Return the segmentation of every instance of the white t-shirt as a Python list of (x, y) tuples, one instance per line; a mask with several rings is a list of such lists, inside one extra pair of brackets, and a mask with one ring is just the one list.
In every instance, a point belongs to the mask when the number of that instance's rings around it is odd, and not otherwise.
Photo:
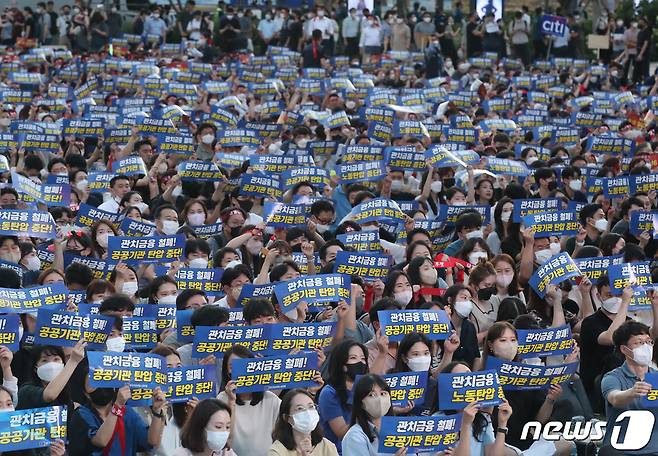
[(99, 204), (98, 209), (113, 213), (118, 213), (120, 208), (119, 203), (115, 200), (116, 199), (112, 197), (106, 201), (100, 205)]

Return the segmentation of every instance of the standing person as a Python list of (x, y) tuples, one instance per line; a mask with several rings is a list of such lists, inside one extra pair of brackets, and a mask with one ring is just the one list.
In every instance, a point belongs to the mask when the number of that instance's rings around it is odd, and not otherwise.
[(13, 21), (7, 14), (3, 14), (0, 17), (0, 43), (5, 46), (8, 46), (14, 42), (13, 35), (13, 31), (14, 27), (13, 25)]
[(624, 34), (626, 30), (624, 20), (621, 18), (617, 18), (615, 22), (614, 27), (612, 27), (612, 51), (611, 58), (616, 59), (619, 55), (623, 53), (625, 46)]
[(290, 14), (288, 37), (285, 46), (293, 51), (300, 52), (302, 48), (303, 42), (303, 24), (300, 17), (300, 12), (296, 10), (292, 10)]
[(97, 52), (104, 48), (108, 41), (109, 30), (103, 12), (99, 11), (95, 11), (92, 15), (90, 21), (90, 27), (91, 37), (90, 48), (92, 52)]
[(161, 16), (161, 9), (157, 7), (153, 9), (153, 10), (151, 15), (146, 18), (144, 22), (144, 26), (143, 35), (145, 36), (152, 35), (156, 35), (160, 37), (160, 42), (163, 43), (165, 42), (167, 30), (167, 24)]
[(113, 4), (108, 15), (106, 20), (108, 28), (109, 38), (115, 38), (123, 36), (122, 28), (123, 24), (123, 20), (121, 15), (118, 11), (117, 7)]
[(543, 11), (541, 7), (536, 7), (533, 19), (533, 37), (534, 59), (545, 59), (547, 50), (544, 36), (541, 29), (541, 19), (543, 15)]
[(405, 22), (403, 17), (396, 16), (393, 24), (391, 27), (391, 34), (390, 47), (392, 51), (409, 51), (411, 42), (411, 29)]
[(35, 21), (36, 23), (36, 32), (39, 43), (44, 44), (50, 44), (52, 36), (51, 33), (51, 17), (47, 11), (45, 3), (41, 2), (37, 4)]
[(522, 11), (517, 11), (512, 22), (510, 22), (508, 29), (508, 33), (511, 38), (512, 52), (513, 57), (521, 60), (525, 66), (530, 63), (529, 36), (530, 30), (527, 22), (523, 19), (523, 15)]
[(140, 9), (139, 15), (134, 19), (132, 27), (132, 33), (136, 35), (142, 35), (144, 31), (144, 24), (146, 19), (147, 11), (146, 9), (142, 9), (141, 11)]
[(414, 39), (416, 46), (419, 51), (423, 51), (428, 44), (430, 40), (431, 35), (436, 32), (436, 25), (432, 22), (432, 18), (430, 14), (425, 12), (422, 17), (422, 21), (416, 24), (414, 28)]
[(477, 13), (473, 12), (469, 16), (469, 20), (466, 26), (466, 54), (467, 58), (479, 56), (482, 52), (482, 38), (483, 34), (482, 29)]
[(311, 42), (306, 46), (302, 52), (302, 68), (319, 68), (323, 66), (323, 61), (325, 57), (324, 49), (322, 45), (322, 32), (319, 30), (313, 30)]
[(356, 8), (351, 8), (347, 17), (343, 20), (342, 27), (342, 36), (344, 41), (345, 51), (346, 55), (351, 59), (352, 59), (358, 56), (359, 38), (359, 33), (361, 26), (361, 18), (357, 14)]
[(59, 44), (59, 31), (57, 22), (58, 20), (58, 14), (54, 10), (54, 2), (51, 0), (49, 0), (46, 5), (46, 12), (50, 17), (50, 26), (51, 44)]
[(575, 58), (582, 58), (584, 54), (584, 45), (583, 32), (582, 28), (578, 23), (576, 16), (570, 15), (568, 18), (568, 24), (570, 32), (569, 35), (569, 47), (571, 56)]
[(500, 42), (500, 38), (502, 33), (497, 22), (495, 21), (495, 17), (493, 13), (489, 13), (484, 16), (483, 36), (482, 43), (484, 52), (495, 52), (499, 56), (501, 55)]
[(450, 15), (440, 27), (439, 40), (441, 49), (443, 54), (446, 59), (450, 59), (455, 66), (459, 60), (457, 50), (459, 46), (457, 39), (461, 33), (460, 28), (455, 24), (455, 20)]
[(430, 79), (438, 77), (443, 74), (443, 58), (438, 34), (431, 35), (429, 46), (424, 51), (425, 68), (426, 78)]
[(278, 36), (278, 28), (277, 24), (273, 19), (272, 14), (268, 11), (263, 18), (259, 23), (257, 28), (260, 38), (263, 42), (265, 46), (265, 52), (268, 46), (277, 44)]
[(186, 27), (185, 32), (186, 36), (190, 41), (197, 42), (201, 39), (201, 11), (195, 11), (192, 16), (191, 20), (188, 21)]
[(649, 20), (645, 17), (640, 17), (638, 21), (640, 31), (639, 31), (637, 39), (637, 51), (636, 62), (633, 73), (633, 82), (637, 84), (643, 83), (645, 79), (649, 77), (649, 68), (652, 44), (652, 29), (649, 25)]
[(623, 53), (618, 58), (619, 61), (623, 63), (622, 85), (626, 85), (628, 82), (628, 76), (631, 64), (635, 65), (635, 61), (637, 54), (637, 42), (639, 31), (637, 22), (635, 19), (631, 21), (630, 26), (624, 33), (624, 41), (625, 47)]
[(234, 52), (242, 48), (253, 48), (253, 44), (249, 42), (245, 42), (244, 38), (251, 39), (252, 33), (252, 26), (250, 18), (244, 17), (239, 19), (235, 17), (233, 8), (229, 6), (226, 10), (226, 14), (221, 17), (218, 28), (219, 44), (220, 48), (225, 52), (229, 53)]
[(381, 54), (382, 48), (383, 34), (377, 18), (373, 15), (368, 15), (366, 23), (361, 32), (361, 36), (359, 45), (362, 53), (362, 63), (369, 63), (372, 56)]
[(188, 24), (192, 19), (196, 3), (192, 0), (188, 0), (185, 4), (184, 8), (177, 13), (176, 24), (181, 40), (187, 36), (187, 28)]
[(329, 57), (333, 56), (333, 47), (332, 47), (335, 34), (337, 30), (334, 29), (334, 23), (330, 18), (326, 16), (324, 7), (318, 6), (316, 10), (316, 15), (310, 21), (309, 27), (311, 32), (318, 30), (321, 30), (323, 39), (322, 44), (327, 55)]

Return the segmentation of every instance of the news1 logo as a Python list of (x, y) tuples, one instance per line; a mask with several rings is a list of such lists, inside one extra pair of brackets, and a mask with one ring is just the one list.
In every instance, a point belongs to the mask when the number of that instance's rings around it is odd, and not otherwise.
[[(521, 435), (521, 440), (529, 439), (536, 440), (543, 439), (549, 441), (556, 441), (562, 438), (567, 441), (594, 442), (602, 440), (606, 433), (606, 422), (602, 421), (591, 422), (587, 421), (550, 421), (543, 425), (537, 421), (530, 421), (524, 425)], [(629, 410), (620, 414), (616, 419), (613, 425), (610, 436), (610, 445), (617, 450), (631, 451), (643, 449), (650, 442), (655, 422), (655, 416), (650, 410)]]
[(566, 18), (559, 16), (543, 15), (541, 21), (541, 32), (546, 35), (550, 35), (558, 37), (564, 36), (566, 29)]

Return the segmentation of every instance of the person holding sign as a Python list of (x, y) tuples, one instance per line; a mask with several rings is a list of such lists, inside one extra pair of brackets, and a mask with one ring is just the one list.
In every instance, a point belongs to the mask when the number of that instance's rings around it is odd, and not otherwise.
[(181, 439), (182, 447), (173, 452), (173, 456), (213, 455), (220, 456), (236, 456), (228, 442), (230, 437), (232, 416), (231, 408), (221, 401), (216, 399), (205, 399), (196, 406), (186, 422), (181, 432)]
[(279, 414), (273, 432), (274, 443), (268, 452), (268, 456), (337, 456), (338, 452), (334, 444), (322, 436), (317, 407), (311, 394), (301, 389), (294, 389), (287, 392), (283, 398), (279, 410)]
[(436, 381), (431, 374), (431, 367), (432, 359), (431, 344), (429, 340), (425, 335), (417, 333), (410, 333), (403, 338), (398, 347), (395, 367), (389, 373), (418, 372), (428, 372), (427, 384), (424, 397), (417, 401), (418, 405), (413, 401), (409, 401), (407, 406), (396, 410), (396, 415), (423, 416), (428, 416), (437, 411), (438, 402), (436, 397), (437, 387)]
[[(651, 335), (649, 327), (639, 322), (633, 321), (626, 321), (614, 332), (613, 337), (615, 348), (623, 354), (625, 359), (623, 365), (604, 375), (601, 384), (601, 390), (605, 402), (608, 424), (604, 441), (604, 445), (609, 446), (612, 432), (618, 416), (626, 410), (647, 410), (641, 401), (654, 387), (645, 381), (646, 373), (654, 373), (658, 371), (651, 366), (653, 355), (654, 340)], [(658, 434), (652, 431), (638, 434), (638, 441), (641, 435), (650, 437), (638, 454), (658, 454)], [(654, 424), (658, 416), (658, 408), (650, 408)], [(641, 429), (634, 429), (638, 433)], [(631, 431), (629, 426), (627, 432)], [(627, 425), (630, 426), (633, 420)]]

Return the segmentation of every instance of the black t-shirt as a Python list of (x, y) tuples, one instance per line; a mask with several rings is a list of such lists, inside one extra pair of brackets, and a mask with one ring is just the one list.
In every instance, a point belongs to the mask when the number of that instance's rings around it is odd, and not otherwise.
[(580, 373), (584, 387), (588, 391), (593, 388), (596, 376), (602, 373), (605, 360), (613, 354), (614, 350), (614, 346), (603, 346), (598, 343), (598, 337), (610, 327), (612, 320), (599, 309), (591, 315), (582, 320), (580, 336), (580, 348), (581, 352), (580, 361)]
[(477, 338), (477, 332), (474, 325), (471, 321), (465, 319), (462, 322), (461, 330), (459, 335), (460, 341), (460, 345), (453, 355), (453, 360), (458, 361), (465, 361), (472, 367), (475, 359), (480, 357)]
[(304, 47), (302, 52), (303, 66), (305, 68), (317, 68), (321, 67), (321, 61), (325, 56), (323, 47), (319, 42), (315, 46), (315, 53), (312, 42)]
[(474, 30), (476, 30), (479, 24), (470, 22), (468, 22), (466, 30), (467, 48), (469, 53), (474, 52), (481, 50), (481, 42), (482, 38), (473, 34)]
[[(506, 390), (505, 395), (513, 411), (512, 415), (509, 419), (507, 426), (509, 431), (505, 439), (506, 443), (514, 446), (522, 450), (528, 449), (534, 441), (531, 439), (520, 440), (523, 427), (528, 421), (535, 421), (538, 412), (545, 400), (547, 390)], [(498, 427), (497, 414), (495, 411), (492, 416), (494, 430)]]
[(643, 54), (642, 58), (643, 60), (649, 57), (651, 50), (651, 29), (648, 27), (640, 30), (637, 37), (637, 50), (639, 54), (646, 41), (647, 43), (647, 48)]
[[(229, 20), (226, 16), (223, 16), (220, 21), (219, 30), (220, 28), (220, 37), (223, 39), (233, 39), (237, 37), (241, 29), (240, 24), (236, 16)], [(233, 28), (225, 31), (221, 32), (224, 28), (228, 26), (229, 25)]]

